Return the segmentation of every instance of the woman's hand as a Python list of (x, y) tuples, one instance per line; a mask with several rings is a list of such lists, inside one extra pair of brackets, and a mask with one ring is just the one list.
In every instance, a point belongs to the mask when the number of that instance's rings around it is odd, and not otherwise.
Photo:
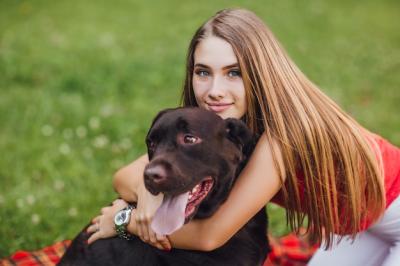
[(130, 164), (122, 168), (115, 174), (113, 183), (115, 189), (120, 196), (122, 198), (128, 201), (137, 202), (137, 210), (132, 211), (130, 223), (127, 227), (129, 233), (139, 236), (141, 240), (156, 247), (167, 250), (171, 249), (171, 245), (168, 239), (164, 236), (156, 235), (150, 227), (152, 219), (158, 208), (161, 204), (164, 196), (161, 193), (155, 196), (145, 189), (143, 175), (145, 167), (149, 162), (147, 153)]
[[(101, 209), (101, 215), (97, 216), (92, 220), (92, 224), (87, 228), (87, 232), (92, 234), (88, 240), (88, 244), (92, 243), (99, 239), (109, 238), (117, 235), (116, 230), (115, 232), (114, 218), (117, 212), (126, 207), (128, 203), (121, 199), (118, 199), (113, 202), (112, 206), (108, 206)], [(142, 241), (153, 246), (163, 250), (170, 250), (172, 247), (168, 238), (164, 235), (160, 235), (155, 233), (150, 227), (151, 219), (147, 227), (142, 225), (147, 233), (147, 238), (146, 238), (138, 234), (140, 226), (139, 227), (137, 223), (136, 210), (134, 209), (131, 214), (131, 218), (129, 223), (127, 227), (128, 233), (139, 236)], [(148, 206), (152, 206), (151, 204)]]
[(116, 199), (112, 204), (112, 206), (108, 206), (101, 209), (101, 214), (92, 220), (92, 224), (87, 229), (87, 233), (92, 233), (88, 240), (88, 245), (99, 239), (113, 237), (117, 235), (114, 225), (114, 217), (118, 211), (126, 207), (128, 203), (121, 199)]
[(166, 235), (162, 235), (157, 234), (148, 226), (146, 229), (149, 234), (149, 238), (148, 239), (144, 239), (143, 237), (138, 235), (138, 229), (139, 227), (136, 221), (136, 210), (134, 210), (131, 215), (131, 220), (128, 226), (127, 225), (127, 230), (130, 234), (137, 235), (142, 241), (155, 247), (162, 250), (170, 251), (172, 247), (170, 242)]
[(155, 196), (145, 189), (143, 175), (145, 167), (149, 162), (147, 153), (130, 164), (122, 168), (115, 174), (113, 183), (115, 189), (122, 199), (129, 201), (133, 201), (137, 202), (137, 206), (135, 218), (137, 225), (137, 235), (144, 241), (155, 241), (156, 236), (152, 232), (150, 229), (150, 225), (156, 211), (161, 204), (164, 196), (161, 194)]
[(138, 187), (137, 191), (138, 201), (137, 207), (134, 217), (135, 215), (137, 234), (144, 242), (149, 243), (157, 243), (157, 236), (151, 228), (151, 222), (157, 210), (161, 204), (163, 200), (163, 195), (164, 194), (160, 193), (156, 196), (152, 195), (145, 187), (143, 181)]

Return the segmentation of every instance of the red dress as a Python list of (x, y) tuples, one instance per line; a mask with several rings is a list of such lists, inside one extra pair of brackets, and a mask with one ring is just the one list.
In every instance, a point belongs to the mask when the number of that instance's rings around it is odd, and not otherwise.
[(400, 194), (400, 149), (389, 143), (388, 141), (377, 135), (374, 135), (374, 139), (375, 139), (380, 149), (382, 156), (384, 167), (385, 186), (386, 196), (386, 209)]

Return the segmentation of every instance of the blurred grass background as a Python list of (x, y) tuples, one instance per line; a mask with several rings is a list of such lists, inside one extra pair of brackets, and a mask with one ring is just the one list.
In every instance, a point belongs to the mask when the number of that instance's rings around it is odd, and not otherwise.
[[(3, 154), (0, 158), (0, 257), (4, 257), (19, 249), (33, 250), (63, 239), (71, 239), (101, 208), (115, 197), (111, 184), (113, 172), (145, 152), (144, 138), (152, 118), (161, 108), (177, 106), (183, 79), (185, 54), (190, 39), (197, 27), (218, 10), (227, 7), (242, 7), (252, 9), (267, 23), (302, 70), (362, 124), (400, 146), (400, 88), (400, 52), (399, 1), (354, 0), (328, 1), (319, 0), (243, 1), (150, 1), (30, 1), (2, 0), (0, 6), (0, 150)], [(282, 210), (270, 206), (271, 232), (276, 235), (284, 233), (286, 228)]]

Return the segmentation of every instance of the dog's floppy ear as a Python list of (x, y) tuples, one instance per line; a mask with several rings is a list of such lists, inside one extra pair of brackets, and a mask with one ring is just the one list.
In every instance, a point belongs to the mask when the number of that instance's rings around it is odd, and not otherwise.
[(227, 118), (226, 120), (225, 118), (225, 125), (227, 137), (228, 139), (239, 146), (242, 150), (251, 144), (253, 140), (253, 136), (251, 132), (248, 128), (245, 123), (238, 119), (231, 118)]
[(179, 107), (175, 108), (169, 108), (161, 110), (155, 117), (152, 122), (148, 133), (149, 133), (151, 129), (152, 129), (154, 125), (161, 116), (170, 111), (177, 110), (175, 109), (179, 109), (182, 107)]
[(153, 127), (156, 122), (161, 116), (169, 111), (173, 110), (172, 108), (168, 108), (168, 109), (161, 110), (156, 116), (153, 120), (151, 124), (150, 129)]
[(166, 113), (172, 110), (174, 110), (174, 108), (169, 108), (167, 109), (161, 110), (156, 116), (153, 120), (149, 129), (146, 136), (146, 143), (148, 147), (148, 154), (149, 160), (151, 159), (152, 155), (152, 153), (151, 153), (148, 145), (150, 144), (148, 143), (150, 132), (152, 131), (153, 127), (158, 120)]

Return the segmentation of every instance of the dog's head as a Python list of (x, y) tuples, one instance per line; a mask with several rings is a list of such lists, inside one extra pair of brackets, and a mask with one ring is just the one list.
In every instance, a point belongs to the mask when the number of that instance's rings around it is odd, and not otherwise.
[(237, 119), (228, 119), (224, 120), (214, 113), (200, 108), (179, 108), (161, 111), (154, 120), (146, 139), (148, 149), (149, 163), (145, 168), (144, 177), (145, 186), (153, 194), (164, 193), (165, 197), (177, 198), (181, 195), (187, 195), (185, 210), (185, 223), (194, 216), (199, 218), (210, 216), (226, 198), (237, 174), (238, 165), (245, 159), (245, 152), (253, 139), (251, 133), (244, 123)]

